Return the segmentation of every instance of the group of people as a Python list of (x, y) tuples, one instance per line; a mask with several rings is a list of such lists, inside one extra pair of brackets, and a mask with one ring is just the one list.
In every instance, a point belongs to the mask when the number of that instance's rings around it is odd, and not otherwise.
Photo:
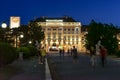
[[(68, 56), (70, 53), (72, 57), (73, 55), (73, 60), (75, 64), (78, 60), (78, 53), (76, 48), (75, 47), (74, 45), (73, 48), (67, 50)], [(65, 50), (63, 49), (61, 49), (59, 50), (60, 58), (63, 56), (64, 59), (64, 56)]]
[[(100, 46), (99, 47), (97, 45), (96, 47), (92, 46), (90, 48), (91, 62), (91, 65), (94, 66), (96, 65), (96, 55), (99, 55), (101, 60), (102, 67), (104, 67), (107, 53), (107, 49), (103, 46), (102, 45)], [(38, 51), (38, 60), (39, 64), (43, 64), (45, 62), (46, 52), (46, 51), (43, 46), (41, 49), (40, 45), (35, 46), (37, 47)], [(68, 50), (67, 52), (69, 56), (71, 53), (72, 58), (73, 56), (73, 61), (74, 63), (78, 62), (78, 56), (77, 47), (76, 49), (74, 45), (73, 48), (69, 49)], [(59, 49), (60, 58), (63, 57), (64, 59), (64, 56), (65, 50), (63, 49)], [(97, 47), (99, 48), (97, 50)]]
[[(105, 65), (106, 57), (107, 53), (107, 49), (103, 46), (101, 46), (103, 45), (99, 46), (99, 50), (96, 50), (96, 48), (92, 46), (90, 48), (90, 52), (91, 60), (90, 58), (91, 64), (94, 68), (97, 62), (96, 57), (96, 55), (97, 55), (101, 56), (100, 57), (102, 67), (106, 66)], [(78, 62), (78, 53), (76, 48), (75, 47), (74, 45), (73, 48), (67, 50), (68, 55), (72, 54), (70, 55), (74, 57), (73, 58), (74, 63)], [(64, 57), (65, 50), (64, 49), (60, 49), (59, 52), (61, 58), (63, 56)]]
[(97, 51), (95, 47), (91, 46), (90, 49), (91, 60), (91, 64), (94, 68), (95, 66), (97, 61), (96, 60), (96, 55), (100, 56), (101, 64), (103, 68), (105, 65), (106, 57), (107, 53), (107, 49), (103, 46), (102, 45), (99, 47), (99, 51)]

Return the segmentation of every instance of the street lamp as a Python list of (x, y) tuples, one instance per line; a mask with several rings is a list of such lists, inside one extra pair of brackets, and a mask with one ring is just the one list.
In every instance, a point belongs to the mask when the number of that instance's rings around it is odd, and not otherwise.
[[(20, 39), (18, 39), (20, 43), (20, 48), (22, 44), (20, 38), (21, 40), (24, 36), (25, 35), (22, 34), (18, 35), (18, 37)], [(16, 46), (18, 46), (17, 44)], [(16, 43), (17, 43), (17, 42), (16, 41)]]
[(33, 42), (30, 40), (29, 43), (30, 44)]
[(5, 29), (6, 27), (7, 29), (7, 25), (4, 21), (1, 26), (1, 27)]
[(21, 46), (21, 42), (20, 39), (21, 39), (25, 36), (23, 34), (19, 33), (18, 33), (14, 36), (16, 36), (15, 43), (16, 49), (18, 46), (18, 42), (19, 44), (19, 46)]
[(1, 26), (3, 29), (3, 33), (4, 37), (3, 35), (3, 41), (5, 41), (6, 33), (6, 31), (7, 25), (4, 21)]
[(21, 33), (20, 38), (23, 38), (25, 36), (22, 34)]

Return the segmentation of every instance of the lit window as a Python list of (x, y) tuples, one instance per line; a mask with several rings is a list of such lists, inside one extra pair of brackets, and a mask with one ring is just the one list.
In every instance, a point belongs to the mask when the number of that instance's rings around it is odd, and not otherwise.
[(78, 44), (78, 41), (76, 41), (76, 44)]
[(66, 40), (66, 36), (64, 36), (64, 40)]
[(70, 40), (70, 36), (68, 36), (68, 40)]

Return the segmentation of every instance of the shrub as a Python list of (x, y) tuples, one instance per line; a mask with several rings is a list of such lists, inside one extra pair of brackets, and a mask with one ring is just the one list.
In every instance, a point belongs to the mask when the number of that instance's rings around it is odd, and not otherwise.
[(18, 55), (20, 53), (18, 52), (23, 52), (23, 58), (29, 58), (30, 56), (30, 50), (26, 47), (19, 47), (17, 50)]
[(17, 59), (17, 56), (15, 48), (10, 45), (6, 43), (0, 43), (0, 66), (2, 66), (12, 62), (16, 59)]
[(37, 51), (36, 47), (32, 46), (27, 46), (30, 51), (30, 56), (34, 56), (37, 55)]

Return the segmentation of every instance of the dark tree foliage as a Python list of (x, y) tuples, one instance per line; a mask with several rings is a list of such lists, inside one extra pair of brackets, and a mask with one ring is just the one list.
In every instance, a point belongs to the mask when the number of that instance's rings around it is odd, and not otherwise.
[(44, 37), (44, 32), (42, 30), (41, 26), (38, 26), (36, 22), (32, 21), (31, 20), (28, 26), (27, 25), (23, 25), (20, 27), (19, 28), (20, 32), (24, 35), (24, 38), (22, 39), (20, 39), (24, 46), (25, 45), (29, 44), (29, 41), (32, 41), (33, 46), (34, 44), (34, 43), (36, 40), (40, 42), (44, 39), (45, 35)]
[(30, 21), (29, 28), (30, 26), (30, 32), (29, 33), (32, 39), (34, 39), (34, 42), (36, 40), (40, 42), (45, 38), (44, 32), (42, 31), (42, 27), (40, 26), (38, 26), (37, 22), (33, 21)]
[[(29, 42), (31, 39), (29, 32), (29, 26), (25, 25), (21, 25), (21, 27), (19, 27), (20, 33), (19, 35), (21, 35), (21, 34), (25, 36), (22, 38), (20, 38), (21, 43), (24, 45), (30, 44), (29, 43)], [(21, 44), (21, 46), (22, 46), (22, 45)]]
[(106, 24), (98, 23), (93, 20), (92, 20), (90, 24), (89, 25), (88, 30), (88, 34), (86, 36), (86, 48), (89, 49), (90, 49), (90, 46), (95, 46), (98, 42), (100, 40), (102, 45), (106, 47), (108, 49), (108, 53), (111, 54), (115, 53), (118, 48), (118, 41), (116, 36), (117, 34), (117, 29), (118, 31), (117, 27), (111, 24)]

